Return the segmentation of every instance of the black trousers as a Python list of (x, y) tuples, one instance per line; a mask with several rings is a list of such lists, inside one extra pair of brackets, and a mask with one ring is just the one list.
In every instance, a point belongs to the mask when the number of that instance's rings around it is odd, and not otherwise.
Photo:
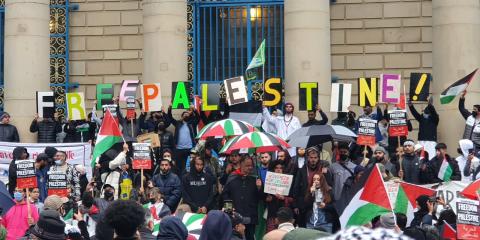
[(245, 239), (248, 240), (255, 240), (255, 229), (256, 225), (254, 224), (246, 224), (245, 227)]
[(186, 162), (187, 159), (190, 154), (190, 149), (176, 149), (175, 152), (175, 158), (173, 159), (175, 162), (175, 169), (177, 170), (174, 170), (179, 177), (184, 173)]

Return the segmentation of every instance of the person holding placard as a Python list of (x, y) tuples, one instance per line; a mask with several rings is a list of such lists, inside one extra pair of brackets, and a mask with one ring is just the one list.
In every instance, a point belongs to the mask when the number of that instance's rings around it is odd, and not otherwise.
[(39, 143), (56, 143), (56, 137), (57, 133), (62, 132), (61, 125), (59, 122), (57, 117), (53, 118), (44, 118), (43, 120), (39, 120), (40, 118), (38, 114), (36, 112), (35, 117), (30, 126), (30, 132), (33, 133), (38, 132), (38, 136), (37, 141)]
[(169, 127), (171, 123), (168, 118), (167, 114), (164, 111), (162, 106), (162, 111), (158, 111), (152, 112), (150, 114), (150, 118), (146, 120), (145, 121), (147, 113), (142, 110), (142, 113), (140, 113), (144, 116), (142, 117), (143, 121), (140, 121), (140, 118), (139, 121), (140, 127), (143, 131), (150, 132), (154, 132), (156, 129), (160, 121), (164, 121), (166, 128), (168, 128)]
[(20, 140), (17, 128), (14, 125), (10, 124), (10, 121), (11, 117), (8, 112), (3, 112), (0, 116), (0, 141), (3, 142), (20, 142)]
[(338, 125), (343, 126), (353, 131), (355, 130), (355, 126), (356, 120), (355, 121), (356, 116), (355, 112), (351, 111), (351, 107), (348, 107), (348, 113), (342, 112), (338, 112), (337, 114), (337, 118), (333, 119), (331, 123), (331, 125)]
[(76, 170), (74, 166), (68, 163), (67, 162), (67, 156), (66, 152), (62, 151), (58, 151), (55, 155), (54, 160), (55, 158), (55, 165), (50, 167), (50, 171), (54, 172), (59, 171), (65, 173), (67, 177), (67, 187), (70, 191), (70, 196), (77, 201), (80, 200), (81, 189), (80, 182), (80, 173)]
[(32, 204), (27, 204), (25, 196), (25, 189), (14, 188), (14, 198), (16, 205), (10, 208), (3, 218), (3, 222), (7, 230), (7, 240), (15, 240), (20, 238), (24, 236), (28, 228), (33, 225), (37, 222), (39, 218), (39, 214), (37, 208)]
[(167, 126), (166, 122), (162, 119), (158, 121), (157, 130), (160, 142), (160, 147), (156, 148), (156, 153), (157, 159), (161, 159), (162, 158), (161, 154), (163, 154), (165, 150), (169, 149), (170, 150), (175, 148), (175, 141), (173, 133), (171, 131), (167, 130)]
[[(383, 119), (382, 110), (381, 112), (380, 106), (377, 106), (376, 109), (376, 113), (373, 113), (372, 111), (372, 107), (368, 106), (364, 106), (366, 107), (363, 107), (363, 114), (359, 116), (357, 120), (355, 129), (358, 131), (360, 124), (360, 119), (370, 119), (380, 121)], [(382, 139), (383, 139), (377, 124), (377, 126), (375, 128), (375, 141), (378, 142), (382, 141)]]
[[(308, 121), (302, 125), (302, 127), (306, 127), (316, 125), (325, 125), (328, 123), (328, 119), (327, 115), (323, 112), (319, 104), (316, 106), (316, 110), (309, 110), (308, 113)], [(316, 117), (316, 111), (318, 111), (322, 119), (323, 120), (317, 120)]]
[(26, 148), (22, 147), (15, 147), (12, 153), (13, 157), (13, 158), (9, 165), (9, 178), (8, 185), (9, 193), (13, 196), (15, 188), (16, 188), (17, 184), (17, 166), (14, 162), (21, 160), (25, 160), (29, 158), (29, 154)]
[[(266, 232), (269, 232), (275, 229), (275, 220), (277, 217), (276, 213), (280, 208), (285, 207), (290, 207), (293, 203), (294, 199), (288, 196), (283, 196), (279, 194), (274, 195), (270, 194), (266, 194), (265, 200), (266, 206), (268, 210)], [(270, 166), (269, 171), (277, 173), (284, 174), (284, 167), (282, 163), (277, 160), (271, 163)], [(265, 182), (265, 180), (262, 181)]]
[(409, 109), (413, 117), (418, 121), (419, 125), (418, 130), (419, 130), (418, 135), (418, 143), (424, 147), (425, 151), (427, 151), (429, 156), (429, 160), (433, 158), (435, 154), (435, 146), (437, 142), (437, 129), (439, 122), (439, 116), (433, 104), (433, 99), (431, 96), (428, 100), (428, 104), (423, 110), (421, 114), (417, 111), (415, 107), (411, 101), (408, 102)]

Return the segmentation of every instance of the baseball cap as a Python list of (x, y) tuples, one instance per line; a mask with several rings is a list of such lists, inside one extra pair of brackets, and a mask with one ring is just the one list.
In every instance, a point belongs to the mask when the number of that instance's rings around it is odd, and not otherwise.
[(69, 201), (67, 197), (61, 197), (57, 195), (51, 195), (47, 197), (44, 202), (44, 209), (58, 210), (61, 206)]

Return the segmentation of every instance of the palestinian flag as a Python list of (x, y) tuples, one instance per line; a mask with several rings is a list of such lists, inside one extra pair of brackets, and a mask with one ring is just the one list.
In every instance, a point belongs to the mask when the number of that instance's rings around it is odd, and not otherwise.
[(450, 181), (450, 178), (453, 172), (453, 170), (449, 163), (448, 162), (445, 157), (444, 158), (440, 167), (438, 174), (438, 178), (444, 181)]
[[(201, 101), (202, 101), (200, 96), (196, 95), (194, 97), (194, 108), (196, 112), (197, 110), (198, 115), (200, 115), (201, 107)], [(200, 130), (204, 127), (206, 123), (203, 122), (201, 118), (199, 118), (199, 121), (197, 125), (197, 131), (195, 132), (200, 132)], [(209, 116), (210, 112), (211, 111), (206, 111), (204, 112), (206, 116)]]
[(385, 214), (393, 211), (385, 185), (380, 171), (377, 165), (374, 166), (367, 179), (362, 178), (365, 182), (358, 183), (357, 186), (364, 186), (354, 193), (353, 199), (352, 197), (343, 211), (340, 217), (340, 221), (342, 229), (349, 226), (356, 226), (363, 225), (368, 223), (377, 216)]
[(416, 199), (421, 195), (433, 196), (436, 192), (434, 190), (420, 186), (404, 182), (400, 182), (398, 191), (396, 199), (394, 211), (397, 213), (402, 213), (407, 216), (407, 220), (408, 226), (414, 217), (414, 209), (417, 208)]
[(186, 227), (188, 231), (189, 234), (192, 235), (197, 238), (198, 240), (200, 235), (205, 219), (206, 221), (206, 214), (189, 213), (183, 212), (178, 212), (174, 215), (179, 218), (180, 218)]
[(451, 226), (444, 220), (444, 226), (442, 236), (443, 239), (448, 240), (456, 240), (457, 238), (457, 233), (455, 229)]
[(96, 162), (98, 157), (105, 152), (110, 149), (113, 145), (122, 140), (122, 134), (119, 128), (118, 123), (114, 118), (108, 108), (104, 116), (95, 144), (91, 164), (92, 168), (95, 167)]
[(473, 78), (475, 74), (478, 69), (475, 69), (473, 72), (463, 78), (459, 80), (454, 83), (441, 93), (440, 100), (441, 104), (447, 104), (451, 102), (455, 99), (455, 97), (462, 93), (468, 86)]
[(480, 179), (477, 179), (477, 180), (468, 185), (461, 193), (463, 196), (469, 199), (475, 200), (479, 200), (478, 196), (480, 195)]

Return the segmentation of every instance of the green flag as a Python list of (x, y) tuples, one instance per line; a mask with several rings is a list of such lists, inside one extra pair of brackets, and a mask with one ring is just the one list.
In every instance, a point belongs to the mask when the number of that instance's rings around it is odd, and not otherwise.
[(249, 75), (249, 70), (255, 68), (263, 66), (265, 63), (265, 38), (260, 45), (257, 51), (251, 61), (246, 70), (246, 75), (247, 80), (255, 79), (256, 78), (256, 74), (254, 73), (250, 73)]

